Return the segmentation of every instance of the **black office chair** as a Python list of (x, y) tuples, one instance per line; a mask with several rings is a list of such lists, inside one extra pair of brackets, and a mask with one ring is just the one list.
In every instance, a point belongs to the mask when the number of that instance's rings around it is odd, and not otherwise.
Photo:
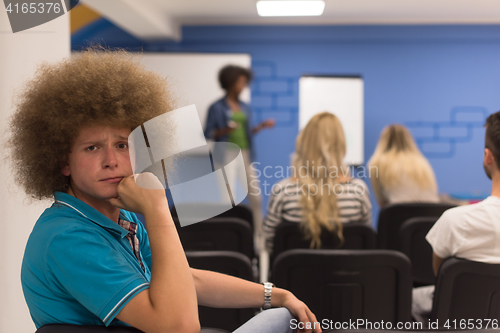
[[(252, 282), (253, 278), (252, 266), (249, 258), (240, 253), (227, 251), (189, 251), (185, 253), (191, 268), (213, 271), (241, 278)], [(203, 306), (199, 306), (199, 311), (200, 325), (207, 327), (212, 327), (224, 329), (232, 332), (252, 317), (256, 313), (256, 309), (246, 308), (248, 309), (228, 309), (212, 308)]]
[[(107, 332), (122, 333), (140, 333), (143, 332), (135, 328), (131, 327), (109, 326), (109, 327), (93, 325), (76, 325), (54, 324), (46, 325), (38, 329), (35, 333), (103, 333)], [(200, 333), (229, 333), (228, 331), (220, 329), (212, 328), (202, 328)]]
[(226, 217), (239, 218), (243, 220), (248, 222), (251, 225), (252, 229), (254, 225), (253, 220), (253, 214), (251, 209), (249, 206), (240, 203), (232, 208), (224, 212), (217, 216), (215, 217)]
[(378, 233), (377, 238), (378, 242), (377, 247), (383, 249), (401, 250), (401, 247), (399, 237), (399, 230), (402, 224), (407, 220), (414, 217), (440, 217), (445, 210), (455, 207), (454, 205), (443, 203), (406, 203), (402, 204), (394, 204), (384, 207), (380, 210), (378, 222)]
[[(323, 229), (321, 235), (321, 249), (374, 249), (376, 245), (376, 235), (372, 228), (366, 225), (353, 223), (343, 224), (344, 245), (340, 246), (340, 241), (336, 233)], [(284, 221), (278, 225), (274, 239), (272, 257), (271, 261), (281, 253), (288, 250), (301, 248), (306, 249), (310, 249), (310, 240), (306, 239), (300, 228), (299, 223), (288, 222)]]
[(309, 307), (320, 322), (324, 319), (336, 321), (345, 321), (361, 319), (390, 322), (411, 321), (411, 294), (412, 290), (411, 267), (409, 259), (401, 252), (386, 250), (326, 250), (298, 249), (284, 252), (277, 257), (273, 266), (273, 281), (276, 286), (289, 290)]
[(433, 300), (433, 306), (431, 314), (431, 319), (443, 323), (447, 320), (462, 320), (493, 319), (500, 320), (500, 264), (490, 264), (471, 261), (463, 259), (453, 258), (449, 258), (442, 263), (438, 273), (436, 287)]
[[(253, 215), (252, 211), (250, 207), (241, 203), (218, 215), (211, 218), (211, 219), (226, 218), (235, 218), (242, 219), (248, 223), (253, 230)], [(178, 215), (176, 206), (171, 207), (171, 214), (176, 224), (176, 226), (180, 227)], [(208, 210), (214, 206), (211, 204), (205, 203), (196, 204), (197, 210), (204, 211), (206, 206)], [(182, 204), (177, 205), (182, 207)], [(202, 222), (207, 221), (208, 220), (200, 221)]]
[(250, 258), (254, 258), (253, 239), (253, 232), (250, 226), (247, 222), (237, 218), (214, 218), (205, 221), (179, 228), (178, 233), (185, 251), (234, 251), (244, 254)]
[(412, 264), (413, 280), (415, 287), (420, 286), (431, 285), (435, 283), (435, 278), (432, 265), (432, 248), (425, 238), (427, 234), (437, 220), (437, 217), (418, 217), (416, 218), (412, 218), (404, 222), (400, 229), (401, 251), (409, 257)]

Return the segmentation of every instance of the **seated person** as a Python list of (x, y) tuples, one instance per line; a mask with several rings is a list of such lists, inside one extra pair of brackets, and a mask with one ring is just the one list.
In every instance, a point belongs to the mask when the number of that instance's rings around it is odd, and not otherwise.
[[(199, 332), (198, 305), (235, 308), (277, 307), (261, 313), (239, 328), (237, 332), (290, 332), (290, 320), (294, 315), (302, 322), (316, 322), (314, 314), (290, 292), (217, 273), (189, 268), (187, 261), (171, 216), (165, 193), (157, 178), (153, 178), (162, 189), (144, 189), (135, 184), (129, 152), (128, 137), (132, 130), (148, 120), (172, 109), (171, 98), (161, 77), (142, 68), (125, 51), (113, 52), (90, 49), (58, 64), (42, 66), (33, 80), (28, 83), (12, 120), (10, 142), (17, 180), (32, 199), (55, 199), (54, 203), (38, 219), (27, 243), (21, 269), (21, 279), (24, 295), (36, 328), (49, 324), (101, 325), (110, 326), (130, 325), (146, 332)], [(133, 212), (145, 215), (145, 228)], [(264, 287), (271, 296), (264, 299)], [(155, 177), (149, 173), (139, 177)]]
[[(500, 218), (500, 172), (499, 168), (500, 162), (500, 111), (489, 116), (486, 121), (485, 147), (484, 151), (483, 164), (486, 174), (492, 181), (492, 187), (491, 196), (476, 204), (456, 207), (445, 211), (426, 236), (427, 241), (431, 244), (433, 251), (433, 270), (437, 276), (441, 263), (446, 259), (452, 256), (479, 262), (500, 264)], [(412, 311), (414, 318), (422, 322), (427, 323), (426, 317), (431, 314), (434, 286), (427, 286), (414, 289)]]
[(342, 125), (336, 116), (328, 112), (322, 112), (314, 116), (298, 136), (296, 142), (296, 149), (293, 161), (294, 176), (284, 179), (274, 185), (269, 199), (267, 213), (263, 225), (263, 233), (268, 251), (272, 252), (274, 236), (278, 225), (283, 221), (300, 223), (306, 237), (311, 240), (311, 248), (321, 248), (321, 230), (325, 229), (336, 233), (342, 243), (342, 223), (359, 223), (371, 226), (371, 204), (367, 187), (363, 180), (349, 177), (349, 169), (342, 163), (346, 153), (346, 142)]
[(419, 150), (408, 130), (404, 126), (397, 124), (393, 124), (388, 126), (383, 130), (373, 155), (368, 163), (370, 172), (370, 177), (374, 194), (380, 206), (382, 207), (389, 204), (408, 202), (439, 202), (436, 180), (431, 165)]

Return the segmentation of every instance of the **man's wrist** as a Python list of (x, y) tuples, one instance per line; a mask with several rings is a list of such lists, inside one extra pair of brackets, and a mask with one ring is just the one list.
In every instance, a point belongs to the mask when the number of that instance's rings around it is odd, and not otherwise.
[(272, 291), (271, 307), (283, 307), (287, 298), (292, 293), (284, 289), (274, 287)]
[(269, 282), (262, 282), (262, 284), (264, 287), (264, 300), (262, 308), (265, 310), (270, 308), (272, 307), (271, 303), (272, 299), (272, 293), (274, 286), (275, 285)]
[(154, 207), (149, 207), (144, 211), (143, 215), (146, 221), (146, 226), (159, 225), (167, 225), (174, 224), (173, 221), (168, 204), (160, 205)]

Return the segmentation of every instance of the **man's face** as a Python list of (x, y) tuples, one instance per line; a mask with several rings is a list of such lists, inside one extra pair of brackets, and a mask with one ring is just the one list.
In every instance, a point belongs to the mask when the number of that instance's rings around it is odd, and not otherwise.
[(82, 129), (79, 134), (74, 143), (68, 158), (68, 164), (62, 168), (62, 173), (66, 176), (71, 176), (71, 187), (75, 196), (84, 202), (91, 203), (97, 200), (103, 200), (118, 197), (117, 190), (118, 183), (125, 177), (132, 174), (132, 168), (129, 156), (128, 137), (131, 132), (129, 128), (116, 128), (104, 126), (95, 126)]

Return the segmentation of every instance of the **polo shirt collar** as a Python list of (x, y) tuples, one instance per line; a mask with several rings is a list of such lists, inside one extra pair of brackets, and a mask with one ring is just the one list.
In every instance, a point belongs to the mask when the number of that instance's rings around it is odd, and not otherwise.
[[(101, 213), (94, 208), (84, 202), (69, 194), (62, 192), (55, 191), (54, 195), (56, 203), (61, 204), (69, 208), (73, 209), (74, 213), (84, 217), (102, 227), (103, 228), (113, 231), (119, 234), (122, 238), (128, 235), (129, 231), (123, 228)], [(130, 219), (126, 217), (123, 210), (120, 210), (120, 219), (129, 221)]]

